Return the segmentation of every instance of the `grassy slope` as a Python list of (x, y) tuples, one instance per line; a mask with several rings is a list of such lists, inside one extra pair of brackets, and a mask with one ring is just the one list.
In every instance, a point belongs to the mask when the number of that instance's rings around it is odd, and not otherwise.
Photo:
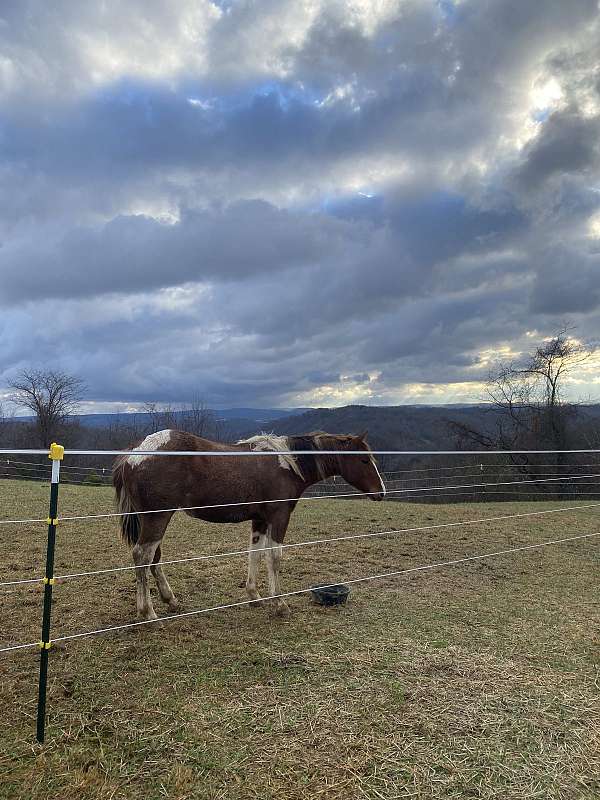
[[(34, 650), (0, 655), (0, 798), (260, 798), (264, 800), (375, 798), (599, 798), (600, 794), (598, 539), (355, 586), (345, 609), (327, 610), (313, 606), (305, 595), (290, 599), (294, 615), (286, 621), (272, 620), (264, 608), (244, 607), (124, 633), (70, 642), (51, 651), (48, 741), (42, 749), (33, 743), (38, 653)], [(285, 554), (283, 578), (286, 591), (333, 579), (354, 577), (567, 535), (597, 531), (598, 509), (290, 550)], [(298, 506), (288, 541), (359, 531), (387, 529), (558, 507), (560, 503), (432, 506), (362, 501), (311, 501)], [(127, 572), (65, 583), (56, 589), (54, 635), (129, 621), (133, 615), (133, 574)], [(170, 581), (187, 610), (243, 598), (243, 557), (168, 567)], [(129, 563), (129, 554), (117, 538), (114, 519), (60, 525), (56, 572)], [(46, 526), (1, 527), (0, 580), (41, 574)], [(245, 543), (245, 526), (207, 526), (180, 516), (167, 534), (165, 557), (235, 548)], [(38, 587), (1, 589), (0, 645), (38, 639), (41, 592)], [(2, 481), (2, 518), (45, 516), (47, 489), (44, 485)], [(110, 512), (113, 500), (108, 488), (61, 488), (61, 514)]]

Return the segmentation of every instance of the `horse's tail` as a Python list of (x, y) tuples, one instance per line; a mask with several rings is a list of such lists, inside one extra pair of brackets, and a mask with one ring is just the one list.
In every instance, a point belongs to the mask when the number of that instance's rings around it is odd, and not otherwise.
[(117, 509), (122, 516), (120, 518), (120, 526), (122, 539), (132, 548), (137, 542), (139, 537), (140, 522), (124, 475), (125, 459), (121, 457), (115, 464), (112, 475), (113, 485), (115, 489)]

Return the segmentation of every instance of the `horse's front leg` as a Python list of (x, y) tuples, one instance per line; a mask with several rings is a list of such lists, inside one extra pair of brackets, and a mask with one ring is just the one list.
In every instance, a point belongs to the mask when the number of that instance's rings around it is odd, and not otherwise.
[(250, 538), (250, 544), (248, 562), (248, 575), (246, 583), (246, 588), (249, 598), (253, 600), (260, 600), (261, 596), (258, 591), (257, 586), (257, 579), (260, 563), (261, 556), (265, 545), (265, 538), (267, 530), (266, 523), (256, 520), (252, 522), (252, 530)]
[(282, 545), (286, 530), (289, 518), (285, 522), (273, 523), (268, 526), (266, 540), (265, 550), (267, 566), (269, 594), (273, 599), (273, 605), (274, 613), (279, 616), (288, 616), (291, 614), (289, 607), (283, 598), (279, 597), (282, 593), (280, 581), (280, 569), (282, 553)]

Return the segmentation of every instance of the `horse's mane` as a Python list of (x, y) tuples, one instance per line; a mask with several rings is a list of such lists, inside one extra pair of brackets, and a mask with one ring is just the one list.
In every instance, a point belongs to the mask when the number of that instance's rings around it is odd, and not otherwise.
[[(292, 449), (289, 444), (288, 437), (275, 435), (274, 433), (268, 433), (262, 432), (259, 434), (246, 439), (238, 440), (236, 444), (249, 444), (251, 450), (260, 451), (283, 451), (284, 453)], [(300, 478), (304, 480), (304, 476), (298, 463), (297, 457), (284, 454), (278, 455), (278, 462), (280, 466), (285, 469), (290, 469), (297, 474)]]
[[(288, 439), (290, 451), (297, 451), (343, 450), (348, 441), (348, 436), (332, 434), (321, 431), (315, 431), (302, 435), (292, 436)], [(340, 471), (339, 457), (333, 455), (299, 455), (295, 457), (303, 473), (308, 476), (314, 476), (318, 480), (324, 480), (329, 475)]]
[[(264, 432), (246, 439), (238, 440), (237, 444), (248, 444), (252, 450), (263, 451), (313, 451), (317, 453), (322, 450), (338, 450), (342, 451), (349, 441), (349, 436), (331, 434), (321, 431), (316, 431), (305, 434), (286, 437)], [(290, 469), (302, 479), (324, 480), (328, 475), (339, 471), (340, 466), (338, 457), (334, 455), (304, 455), (300, 454), (296, 456), (281, 454), (278, 458), (279, 465), (285, 469)]]

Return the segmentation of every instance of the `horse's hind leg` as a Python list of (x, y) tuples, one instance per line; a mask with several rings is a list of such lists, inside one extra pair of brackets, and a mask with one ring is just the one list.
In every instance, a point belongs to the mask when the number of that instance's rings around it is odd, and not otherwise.
[(252, 520), (252, 530), (250, 538), (250, 549), (248, 561), (248, 575), (246, 583), (246, 588), (248, 596), (253, 600), (260, 600), (261, 596), (257, 589), (257, 577), (262, 553), (265, 543), (265, 539), (267, 528), (266, 524), (262, 521)]
[(136, 566), (137, 604), (137, 611), (139, 620), (148, 620), (157, 619), (151, 599), (148, 583), (149, 567), (154, 560), (156, 551), (159, 546), (165, 530), (172, 514), (151, 514), (141, 516), (139, 538), (133, 549), (133, 559)]
[(269, 525), (267, 533), (265, 551), (268, 575), (269, 595), (274, 598), (272, 602), (273, 604), (274, 613), (279, 616), (287, 616), (291, 613), (287, 604), (284, 599), (277, 596), (282, 594), (279, 574), (280, 570), (282, 551), (282, 544), (287, 525), (287, 520), (285, 526), (274, 524)]
[(169, 611), (174, 612), (178, 610), (179, 606), (178, 602), (164, 574), (162, 567), (155, 562), (160, 561), (161, 555), (161, 547), (160, 543), (155, 552), (153, 560), (154, 562), (150, 569), (155, 579), (161, 598), (167, 605)]
[(148, 578), (149, 570), (147, 566), (141, 566), (150, 564), (153, 559), (155, 551), (158, 546), (158, 542), (138, 542), (133, 549), (133, 560), (136, 567), (136, 598), (138, 619), (143, 620), (149, 620), (157, 618), (151, 599), (148, 583)]

